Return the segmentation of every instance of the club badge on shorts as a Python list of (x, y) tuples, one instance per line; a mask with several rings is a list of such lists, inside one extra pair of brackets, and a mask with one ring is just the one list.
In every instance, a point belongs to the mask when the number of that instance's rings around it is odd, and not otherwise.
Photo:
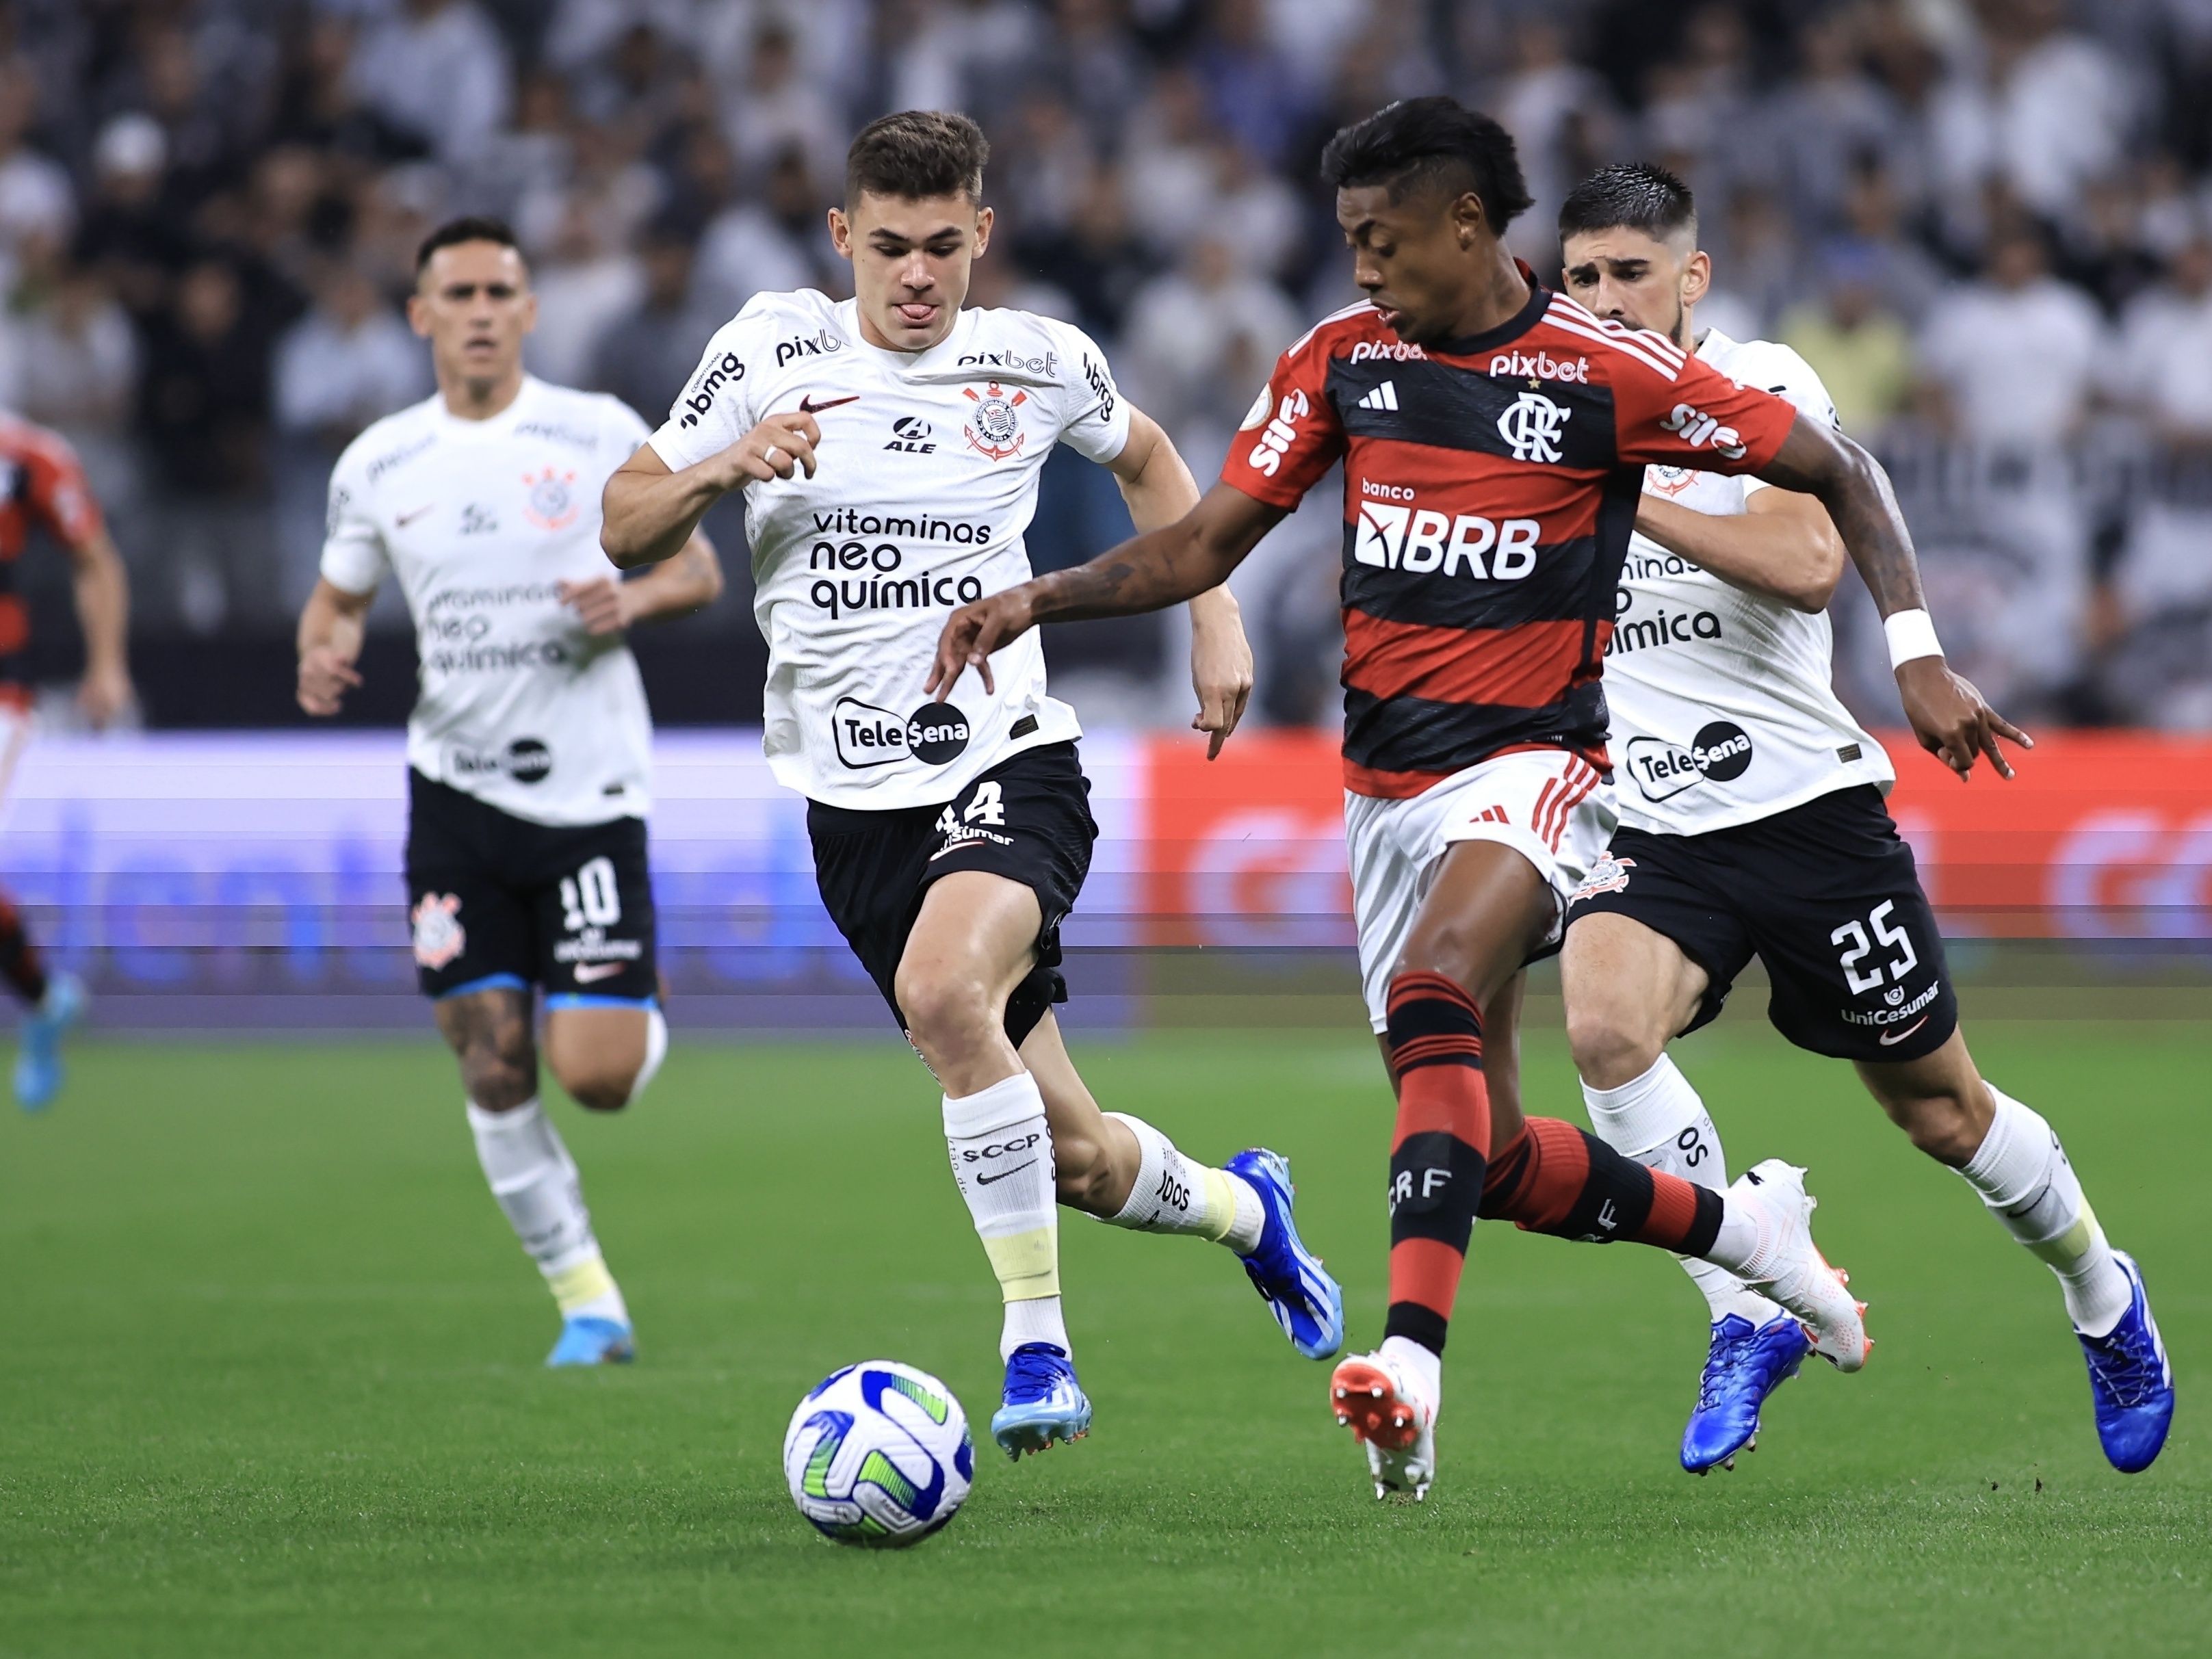
[(462, 902), (458, 895), (426, 894), (410, 913), (413, 954), (417, 963), (427, 970), (438, 970), (460, 957), (465, 948), (465, 932), (457, 915)]
[(1588, 873), (1583, 884), (1575, 890), (1569, 901), (1570, 904), (1593, 897), (1600, 894), (1622, 890), (1628, 885), (1631, 878), (1629, 872), (1636, 866), (1634, 859), (1617, 856), (1608, 852), (1601, 855)]

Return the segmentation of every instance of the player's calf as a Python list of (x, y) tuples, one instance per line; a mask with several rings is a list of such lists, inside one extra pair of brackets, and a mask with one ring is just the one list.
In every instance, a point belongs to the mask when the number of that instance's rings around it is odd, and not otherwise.
[(545, 1060), (564, 1089), (581, 1105), (597, 1111), (618, 1111), (641, 1097), (655, 1076), (668, 1050), (668, 1032), (665, 1015), (653, 1005), (563, 1006), (556, 1002), (549, 1012), (544, 1036)]

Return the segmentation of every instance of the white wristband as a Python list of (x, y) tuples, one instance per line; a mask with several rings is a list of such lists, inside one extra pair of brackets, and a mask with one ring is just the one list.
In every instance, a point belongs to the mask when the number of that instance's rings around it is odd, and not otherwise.
[(1917, 659), (1944, 655), (1929, 612), (1923, 609), (1912, 609), (1892, 614), (1883, 623), (1893, 671)]

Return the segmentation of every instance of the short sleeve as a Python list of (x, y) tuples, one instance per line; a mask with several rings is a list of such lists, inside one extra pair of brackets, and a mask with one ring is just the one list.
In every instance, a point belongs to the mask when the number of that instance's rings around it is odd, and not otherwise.
[(767, 342), (762, 324), (765, 314), (757, 301), (717, 331), (662, 425), (649, 436), (653, 449), (672, 471), (681, 471), (727, 448), (758, 423), (752, 412), (748, 379)]
[(1113, 462), (1127, 445), (1130, 426), (1130, 408), (1118, 389), (1104, 352), (1082, 331), (1063, 323), (1054, 326), (1071, 362), (1079, 366), (1079, 379), (1071, 381), (1059, 440), (1088, 459), (1103, 465)]
[(27, 456), (27, 483), (29, 505), (35, 514), (65, 545), (80, 548), (102, 528), (102, 516), (74, 449), (58, 435), (41, 433), (40, 444)]
[(320, 574), (334, 586), (355, 595), (373, 592), (391, 568), (383, 536), (370, 514), (364, 484), (349, 452), (334, 470), (330, 484), (326, 519), (326, 537), (319, 563)]
[(1781, 396), (1736, 383), (1698, 358), (1689, 357), (1671, 382), (1638, 362), (1615, 362), (1610, 378), (1614, 398), (1617, 451), (1621, 462), (1666, 465), (1727, 474), (1754, 473), (1770, 463), (1779, 451), (1796, 418), (1797, 410)]
[(1344, 431), (1326, 394), (1328, 351), (1315, 335), (1310, 335), (1281, 356), (1267, 386), (1260, 392), (1232, 440), (1220, 481), (1268, 505), (1292, 510), (1346, 450)]
[[(1736, 365), (1745, 380), (1756, 387), (1786, 400), (1797, 412), (1832, 430), (1841, 430), (1841, 423), (1832, 400), (1816, 373), (1798, 352), (1788, 347), (1769, 343), (1748, 361), (1739, 359)], [(1746, 480), (1747, 495), (1770, 487), (1755, 477)]]

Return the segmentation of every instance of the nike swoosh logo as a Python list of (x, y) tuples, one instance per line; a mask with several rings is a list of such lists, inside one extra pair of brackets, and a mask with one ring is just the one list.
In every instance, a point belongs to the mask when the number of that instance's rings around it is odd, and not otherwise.
[(591, 983), (618, 975), (629, 964), (614, 962), (597, 964), (577, 964), (573, 970), (573, 976), (578, 983)]
[(1914, 1025), (1904, 1030), (1881, 1034), (1877, 1038), (1881, 1046), (1892, 1046), (1907, 1038), (1926, 1024), (1929, 1016), (1924, 1015)]
[(403, 527), (434, 509), (434, 504), (422, 507), (397, 517), (394, 521), (396, 526)]
[(991, 1184), (1009, 1177), (1013, 1174), (1034, 1166), (1036, 1160), (1032, 1159), (1011, 1170), (1001, 1171), (996, 1174), (978, 1174), (975, 1177), (976, 1184), (980, 1186)]
[(860, 394), (854, 394), (821, 403), (815, 403), (811, 400), (811, 394), (804, 395), (799, 408), (800, 412), (814, 414), (859, 400)]

